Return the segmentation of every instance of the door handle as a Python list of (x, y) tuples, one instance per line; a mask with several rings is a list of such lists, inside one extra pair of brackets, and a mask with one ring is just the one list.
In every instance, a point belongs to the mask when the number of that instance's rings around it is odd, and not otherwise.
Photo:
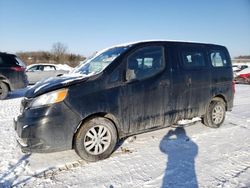
[(187, 86), (189, 86), (189, 88), (192, 84), (192, 80), (189, 76), (186, 81)]
[(170, 86), (170, 81), (168, 80), (163, 80), (161, 81), (160, 81), (159, 85), (162, 86)]

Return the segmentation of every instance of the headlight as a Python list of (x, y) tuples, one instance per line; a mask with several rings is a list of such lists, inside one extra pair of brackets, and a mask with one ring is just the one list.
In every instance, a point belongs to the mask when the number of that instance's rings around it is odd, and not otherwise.
[(31, 109), (33, 107), (37, 107), (41, 106), (48, 105), (56, 103), (63, 101), (66, 97), (68, 92), (68, 89), (64, 88), (65, 89), (60, 89), (55, 91), (49, 92), (38, 97), (33, 100), (30, 105)]

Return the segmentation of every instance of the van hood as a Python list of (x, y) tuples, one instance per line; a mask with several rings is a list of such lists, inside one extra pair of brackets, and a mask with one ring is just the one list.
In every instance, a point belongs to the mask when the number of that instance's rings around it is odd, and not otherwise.
[(85, 81), (89, 79), (91, 77), (89, 76), (88, 76), (80, 74), (66, 74), (58, 77), (54, 77), (48, 78), (38, 82), (33, 86), (29, 87), (25, 95), (25, 97), (29, 98), (33, 98), (45, 93), (48, 92), (65, 87)]

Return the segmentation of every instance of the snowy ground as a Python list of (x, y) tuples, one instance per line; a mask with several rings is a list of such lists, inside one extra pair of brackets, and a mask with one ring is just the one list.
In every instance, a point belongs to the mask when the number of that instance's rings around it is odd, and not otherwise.
[(184, 128), (178, 127), (167, 128), (152, 132), (139, 135), (125, 140), (110, 158), (96, 163), (87, 163), (83, 161), (72, 151), (68, 151), (46, 154), (36, 154), (26, 155), (22, 154), (16, 143), (12, 122), (13, 117), (17, 115), (19, 111), (20, 100), (23, 95), (24, 91), (19, 91), (12, 94), (8, 100), (0, 101), (0, 187), (105, 187), (109, 188), (124, 187), (203, 187), (250, 187), (250, 94), (250, 85), (236, 85), (235, 105), (232, 112), (227, 113), (226, 121), (220, 129), (210, 129), (198, 122), (189, 125)]

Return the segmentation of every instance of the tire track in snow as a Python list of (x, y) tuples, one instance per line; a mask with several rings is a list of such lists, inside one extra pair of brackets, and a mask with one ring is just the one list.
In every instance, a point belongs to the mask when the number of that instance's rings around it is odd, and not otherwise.
[[(214, 137), (210, 136), (211, 132), (207, 135), (207, 139), (205, 142), (204, 137), (200, 139), (202, 146), (202, 142), (212, 143), (210, 147), (205, 149), (201, 153), (201, 158), (208, 158), (204, 161), (198, 161), (198, 168), (202, 168), (203, 173), (202, 173), (200, 178), (202, 182), (208, 182), (207, 187), (243, 187), (247, 185), (241, 185), (241, 183), (237, 180), (239, 176), (246, 173), (250, 168), (250, 149), (249, 145), (250, 141), (248, 134), (243, 134), (247, 132), (250, 133), (249, 129), (245, 129), (245, 127), (235, 126), (230, 129), (223, 129), (219, 132), (214, 132)], [(235, 140), (236, 137), (240, 140)], [(231, 135), (229, 134), (231, 131)], [(250, 174), (249, 177), (250, 180)]]
[[(213, 169), (215, 173), (216, 174), (212, 177), (214, 178), (213, 182), (215, 182), (214, 185), (215, 186), (219, 186), (224, 187), (225, 184), (230, 182), (244, 173), (249, 169), (250, 169), (250, 161), (243, 163), (241, 161), (249, 160), (250, 156), (250, 153), (242, 152), (237, 152), (233, 154), (235, 155), (228, 158), (228, 162), (225, 166), (225, 161), (219, 163), (214, 166), (217, 166)], [(235, 181), (232, 183), (240, 183)], [(224, 167), (226, 166), (227, 168)]]

